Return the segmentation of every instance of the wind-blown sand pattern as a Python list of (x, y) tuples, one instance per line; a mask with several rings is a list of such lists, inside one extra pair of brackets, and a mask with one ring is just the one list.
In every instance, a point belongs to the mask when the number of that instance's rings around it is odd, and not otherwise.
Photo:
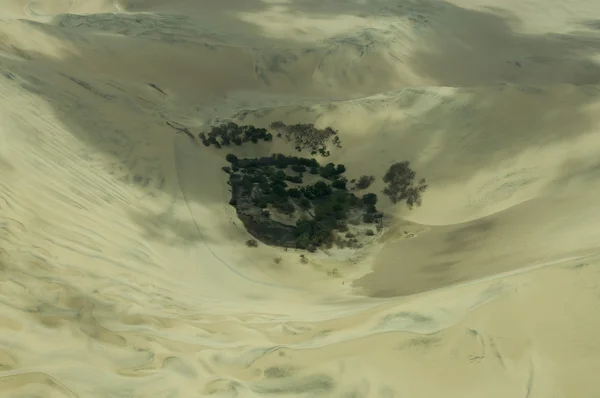
[[(318, 397), (363, 398), (448, 397), (592, 398), (600, 395), (600, 57), (600, 2), (581, 0), (323, 1), (303, 0), (3, 0), (0, 31), (0, 397)], [(246, 247), (247, 233), (228, 202), (224, 152), (212, 151), (167, 125), (186, 126), (195, 137), (208, 125), (224, 119), (264, 126), (275, 120), (338, 128), (345, 144), (329, 158), (358, 174), (375, 174), (374, 193), (383, 190), (382, 175), (392, 162), (408, 159), (429, 184), (422, 206), (411, 211), (380, 196), (380, 206), (387, 218), (385, 231), (355, 256), (340, 250), (307, 254), (309, 264), (300, 263), (299, 252), (266, 246)]]

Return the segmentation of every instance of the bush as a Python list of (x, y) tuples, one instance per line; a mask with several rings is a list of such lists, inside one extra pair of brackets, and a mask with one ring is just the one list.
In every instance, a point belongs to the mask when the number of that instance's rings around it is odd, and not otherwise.
[(362, 202), (366, 205), (376, 205), (378, 199), (376, 194), (372, 193), (369, 193), (362, 196)]
[(235, 164), (238, 160), (237, 156), (233, 154), (230, 153), (226, 155), (226, 161), (233, 164), (234, 162)]
[(332, 187), (334, 188), (344, 190), (346, 189), (346, 181), (344, 180), (339, 179), (334, 181), (333, 180)]
[(302, 195), (299, 189), (295, 188), (291, 188), (287, 190), (288, 195), (293, 198), (300, 198)]
[(285, 199), (280, 201), (276, 201), (273, 205), (276, 209), (280, 210), (282, 213), (290, 215), (294, 213), (295, 212), (295, 208), (293, 204), (287, 198)]
[(375, 176), (370, 176), (364, 175), (362, 176), (361, 176), (356, 184), (356, 188), (357, 188), (361, 190), (368, 188), (375, 180)]
[(301, 173), (306, 171), (306, 167), (302, 165), (294, 165), (291, 167), (294, 172), (296, 172)]
[(420, 206), (422, 202), (421, 194), (425, 191), (428, 186), (425, 181), (425, 179), (421, 179), (415, 186), (414, 181), (416, 174), (410, 167), (409, 161), (403, 161), (392, 165), (382, 179), (389, 185), (382, 191), (391, 199), (392, 203), (395, 203), (405, 200), (409, 208), (411, 208), (415, 205)]
[(285, 179), (290, 182), (298, 184), (301, 184), (303, 181), (302, 177), (298, 176), (286, 176), (286, 178)]
[(302, 198), (299, 203), (300, 207), (303, 209), (307, 210), (311, 208), (311, 202), (306, 198)]
[(312, 124), (301, 124), (287, 125), (280, 121), (270, 123), (270, 128), (277, 130), (277, 137), (282, 137), (288, 142), (292, 142), (297, 151), (309, 150), (312, 155), (319, 153), (322, 157), (331, 155), (327, 149), (327, 143), (331, 140), (336, 147), (341, 147), (341, 142), (336, 131), (329, 127), (322, 129), (318, 129)]
[(374, 236), (375, 234), (373, 230), (369, 229), (367, 230), (365, 231), (367, 232), (365, 232), (367, 236)]
[(258, 242), (254, 239), (250, 239), (244, 243), (249, 247), (258, 247)]

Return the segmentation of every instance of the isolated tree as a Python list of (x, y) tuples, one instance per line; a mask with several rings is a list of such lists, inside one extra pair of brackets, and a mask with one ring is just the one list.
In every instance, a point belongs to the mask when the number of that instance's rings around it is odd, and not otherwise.
[(356, 184), (356, 188), (362, 190), (367, 188), (375, 181), (375, 177), (373, 176), (364, 175), (362, 176), (361, 176)]
[(414, 180), (416, 175), (415, 171), (411, 169), (409, 161), (397, 162), (391, 166), (383, 177), (383, 181), (388, 184), (383, 191), (390, 199), (393, 204), (405, 200), (410, 209), (415, 205), (420, 206), (422, 202), (421, 194), (426, 190), (428, 186), (423, 178), (415, 185)]

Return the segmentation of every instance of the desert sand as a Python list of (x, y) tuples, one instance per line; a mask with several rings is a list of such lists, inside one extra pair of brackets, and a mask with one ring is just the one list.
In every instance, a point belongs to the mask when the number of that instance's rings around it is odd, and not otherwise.
[[(314, 1), (310, 0), (3, 0), (0, 27), (0, 397), (330, 397), (379, 398), (422, 397), (580, 398), (600, 396), (600, 339), (600, 2), (589, 0)], [(243, 244), (250, 236), (228, 203), (224, 151), (210, 150), (169, 126), (185, 126), (195, 137), (209, 125), (227, 120), (264, 126), (275, 120), (331, 126), (340, 131), (344, 148), (332, 150), (331, 161), (344, 163), (352, 173), (378, 176), (372, 192), (382, 192), (384, 171), (395, 161), (408, 160), (429, 183), (422, 206), (411, 210), (380, 195), (386, 228), (357, 253), (336, 249), (307, 254), (308, 265), (300, 262), (299, 252), (263, 245), (251, 249)], [(265, 149), (243, 148), (241, 154), (289, 151), (282, 142)]]

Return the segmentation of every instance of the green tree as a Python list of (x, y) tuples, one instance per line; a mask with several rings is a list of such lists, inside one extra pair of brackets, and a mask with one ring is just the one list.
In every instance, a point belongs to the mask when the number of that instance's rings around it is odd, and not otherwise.
[(416, 174), (414, 170), (412, 170), (408, 161), (404, 161), (396, 163), (391, 166), (383, 177), (383, 181), (388, 184), (383, 191), (390, 199), (394, 203), (405, 200), (410, 209), (415, 205), (420, 206), (422, 202), (421, 194), (426, 190), (428, 186), (423, 178), (416, 185), (414, 181)]
[(299, 189), (295, 188), (291, 188), (287, 190), (288, 195), (293, 198), (300, 198), (302, 195)]
[(362, 196), (362, 202), (366, 205), (374, 205), (377, 203), (378, 199), (376, 194), (372, 193), (369, 193)]
[(346, 188), (346, 181), (341, 179), (338, 179), (332, 182), (332, 187), (338, 189), (345, 190)]
[(356, 188), (360, 189), (362, 190), (367, 188), (375, 181), (375, 177), (373, 176), (372, 176), (365, 175), (361, 176), (356, 184)]

